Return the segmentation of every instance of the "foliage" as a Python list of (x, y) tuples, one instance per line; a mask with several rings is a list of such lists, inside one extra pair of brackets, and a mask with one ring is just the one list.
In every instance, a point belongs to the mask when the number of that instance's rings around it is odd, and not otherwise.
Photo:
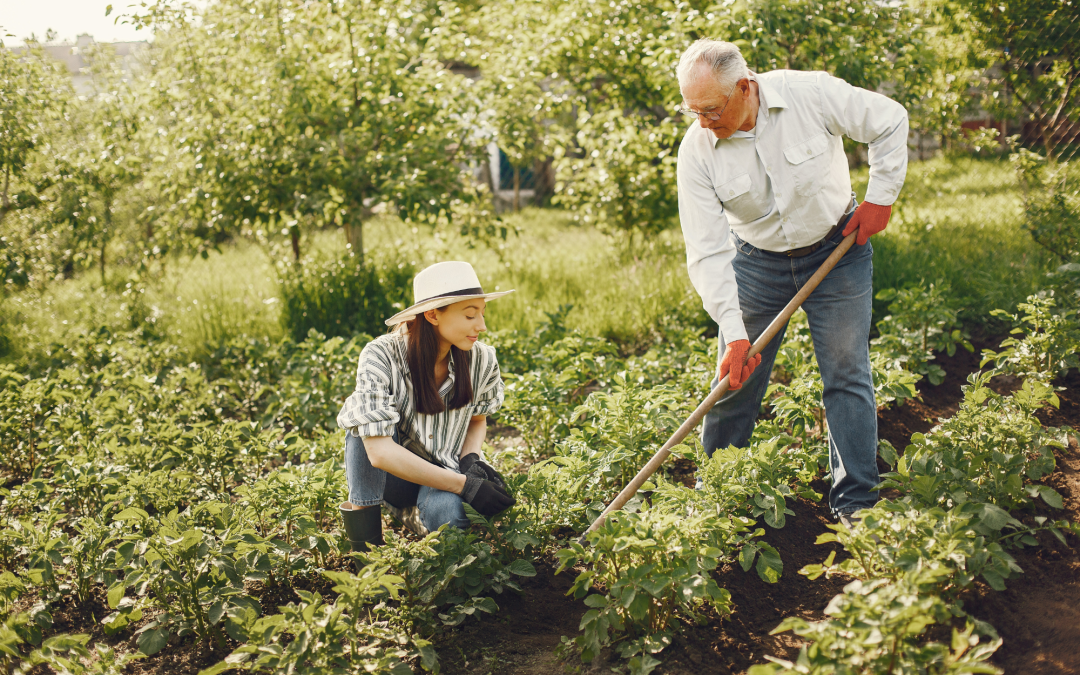
[(1080, 329), (1077, 325), (1075, 309), (1066, 306), (1059, 309), (1057, 300), (1052, 294), (1046, 297), (1030, 296), (1026, 302), (1018, 305), (1018, 314), (1011, 314), (997, 309), (994, 315), (1006, 317), (1014, 324), (1010, 334), (1024, 336), (1007, 338), (1000, 343), (1001, 351), (984, 350), (982, 366), (993, 363), (995, 370), (1025, 378), (1038, 378), (1045, 381), (1080, 366), (1078, 354), (1080, 350)]
[(375, 264), (348, 251), (342, 258), (327, 260), (307, 260), (279, 266), (281, 305), (281, 320), (284, 330), (297, 342), (302, 342), (313, 329), (330, 337), (351, 337), (358, 334), (379, 335), (386, 331), (385, 320), (412, 303), (411, 281), (416, 272), (411, 265)]
[(287, 237), (295, 258), (299, 260), (301, 227), (308, 219), (344, 227), (353, 252), (364, 256), (362, 226), (379, 204), (386, 204), (403, 218), (426, 222), (453, 220), (476, 199), (477, 193), (460, 175), (459, 162), (468, 162), (479, 148), (469, 126), (476, 117), (469, 80), (447, 68), (441, 36), (455, 32), (456, 7), (433, 2), (275, 3), (258, 0), (231, 0), (194, 12), (165, 0), (147, 4), (132, 20), (155, 30), (158, 58), (152, 74), (157, 81), (174, 83), (156, 90), (158, 110), (176, 111), (176, 117), (154, 119), (167, 130), (165, 152), (179, 160), (158, 178), (165, 209), (160, 215), (187, 237), (213, 242), (248, 227)]
[(888, 289), (878, 292), (875, 299), (889, 302), (889, 314), (876, 324), (880, 335), (871, 341), (872, 345), (900, 362), (905, 369), (926, 377), (932, 385), (938, 385), (944, 380), (945, 370), (931, 362), (936, 358), (934, 352), (944, 352), (953, 357), (958, 347), (974, 352), (969, 335), (964, 331), (957, 317), (958, 311), (949, 300), (951, 293), (949, 287), (931, 283), (928, 287), (922, 283), (903, 289)]
[(951, 4), (954, 19), (968, 36), (972, 59), (983, 66), (1000, 65), (1000, 76), (982, 81), (980, 105), (1000, 119), (1032, 119), (1049, 158), (1055, 157), (1069, 140), (1069, 126), (1080, 120), (1080, 108), (1077, 104), (1076, 88), (1080, 77), (1080, 55), (1071, 48), (1080, 19), (1080, 10), (1072, 3), (1059, 0), (1007, 1), (990, 6), (976, 0), (957, 0)]
[[(585, 398), (590, 387), (607, 385), (616, 364), (616, 350), (609, 341), (572, 334), (544, 345), (544, 337), (553, 333), (542, 328), (534, 339), (522, 345), (512, 345), (529, 352), (537, 351), (520, 357), (530, 370), (522, 373), (505, 372), (506, 398), (499, 412), (500, 421), (515, 426), (521, 433), (522, 442), (532, 457), (542, 458), (550, 455), (557, 441), (565, 437), (577, 408)], [(501, 351), (506, 343), (506, 336), (493, 342)]]
[(938, 596), (923, 592), (924, 586), (935, 581), (932, 573), (922, 571), (907, 575), (897, 583), (879, 579), (867, 582), (858, 579), (845, 586), (844, 593), (833, 598), (824, 611), (831, 618), (820, 622), (811, 622), (801, 618), (786, 618), (772, 633), (790, 630), (812, 643), (802, 647), (794, 663), (768, 656), (771, 664), (750, 667), (749, 674), (754, 675), (812, 673), (816, 675), (872, 672), (971, 675), (978, 673), (1001, 673), (987, 661), (1002, 643), (993, 633), (984, 643), (985, 623), (981, 629), (969, 619), (963, 630), (953, 628), (951, 644), (924, 642), (920, 640), (930, 625), (951, 622), (953, 615), (945, 602)]
[[(669, 645), (679, 621), (703, 621), (705, 611), (711, 609), (722, 615), (730, 611), (730, 594), (719, 587), (708, 573), (729, 555), (735, 543), (747, 538), (745, 525), (741, 520), (705, 514), (688, 518), (676, 508), (613, 513), (600, 528), (588, 535), (589, 548), (575, 542), (559, 552), (559, 572), (578, 564), (587, 567), (577, 577), (569, 593), (584, 601), (590, 609), (581, 619), (582, 635), (575, 640), (583, 661), (588, 662), (595, 658), (602, 648), (617, 642), (619, 654), (630, 659), (631, 672), (647, 674), (660, 663), (653, 655)], [(593, 588), (601, 592), (589, 594)]]
[(530, 577), (535, 575), (533, 564), (524, 559), (508, 560), (487, 542), (481, 542), (478, 534), (446, 526), (418, 541), (395, 537), (384, 546), (374, 548), (365, 555), (372, 564), (385, 566), (400, 576), (402, 597), (398, 618), (409, 631), (429, 636), (444, 626), (455, 626), (479, 612), (494, 613), (499, 610), (494, 600), (482, 594), (490, 592), (501, 593), (507, 590), (522, 591), (514, 576)]
[(1076, 185), (1076, 172), (1067, 162), (1061, 163), (1049, 162), (1043, 157), (1025, 148), (1019, 148), (1009, 158), (1015, 167), (1023, 201), (1025, 220), (1024, 225), (1036, 243), (1064, 263), (1072, 262), (1080, 256), (1080, 190)]
[(262, 618), (250, 610), (235, 612), (238, 623), (237, 634), (245, 643), (216, 665), (201, 671), (199, 675), (211, 675), (232, 670), (260, 673), (274, 673), (301, 670), (333, 672), (362, 668), (363, 672), (396, 675), (415, 672), (406, 664), (419, 659), (425, 670), (438, 671), (438, 661), (428, 641), (413, 636), (386, 620), (370, 621), (370, 612), (385, 610), (384, 599), (399, 599), (402, 578), (388, 573), (387, 569), (369, 565), (355, 575), (345, 572), (328, 572), (324, 575), (335, 583), (333, 591), (339, 595), (332, 605), (325, 603), (319, 594), (297, 589), (301, 603), (292, 602), (281, 608), (282, 613)]
[(341, 337), (328, 338), (311, 328), (305, 340), (287, 351), (287, 358), (279, 370), (280, 379), (273, 391), (267, 393), (263, 408), (262, 421), (265, 426), (273, 425), (295, 430), (310, 438), (318, 431), (336, 430), (336, 417), (342, 403), (354, 389), (356, 368), (361, 350), (372, 339), (364, 333), (347, 340)]
[(834, 565), (835, 552), (830, 553), (824, 564), (807, 566), (799, 571), (812, 579), (839, 573), (863, 580), (886, 579), (895, 583), (924, 568), (934, 573), (934, 592), (950, 598), (980, 577), (996, 590), (1004, 590), (1004, 580), (1022, 571), (1013, 558), (991, 537), (978, 533), (973, 524), (973, 513), (963, 505), (946, 511), (938, 506), (924, 510), (906, 501), (883, 501), (873, 508), (860, 511), (860, 519), (849, 528), (839, 525), (829, 526), (836, 531), (819, 535), (817, 544), (840, 542), (851, 557)]
[(882, 487), (899, 489), (909, 500), (926, 507), (959, 505), (970, 502), (992, 504), (1006, 510), (1028, 506), (1036, 496), (1057, 509), (1061, 507), (1061, 496), (1049, 486), (1025, 484), (1042, 478), (1052, 472), (1055, 465), (1053, 449), (1068, 446), (1061, 431), (1043, 428), (1033, 413), (1048, 403), (1057, 405), (1057, 398), (1050, 386), (1029, 379), (1012, 397), (1001, 396), (987, 387), (991, 373), (976, 373), (969, 377), (970, 385), (963, 387), (964, 398), (957, 413), (926, 434), (913, 434), (912, 441), (898, 460), (894, 454), (883, 458), (896, 468), (883, 476)]

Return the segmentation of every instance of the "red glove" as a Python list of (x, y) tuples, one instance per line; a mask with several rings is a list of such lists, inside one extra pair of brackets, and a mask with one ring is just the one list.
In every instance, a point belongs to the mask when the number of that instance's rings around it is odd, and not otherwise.
[(747, 357), (751, 344), (747, 339), (733, 341), (728, 344), (720, 365), (720, 375), (721, 379), (730, 372), (729, 390), (738, 390), (761, 361), (761, 357), (759, 353), (747, 361)]
[(886, 229), (891, 213), (891, 206), (882, 206), (867, 202), (863, 202), (858, 207), (846, 225), (843, 233), (845, 237), (857, 228), (859, 231), (855, 241), (860, 246), (865, 245), (871, 236)]

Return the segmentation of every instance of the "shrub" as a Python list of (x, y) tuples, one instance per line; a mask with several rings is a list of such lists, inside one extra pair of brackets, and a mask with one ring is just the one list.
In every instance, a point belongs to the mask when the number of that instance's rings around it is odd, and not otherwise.
[(303, 261), (284, 266), (278, 277), (282, 302), (281, 317), (283, 328), (298, 342), (305, 340), (312, 328), (330, 337), (338, 336), (349, 337), (357, 333), (380, 334), (386, 332), (385, 319), (412, 303), (411, 281), (415, 271), (411, 265), (378, 264), (372, 261), (362, 262), (359, 257), (349, 254), (338, 259)]

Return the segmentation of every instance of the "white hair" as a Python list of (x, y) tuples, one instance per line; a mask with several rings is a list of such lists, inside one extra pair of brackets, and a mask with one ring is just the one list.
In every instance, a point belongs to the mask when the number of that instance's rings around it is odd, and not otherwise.
[(676, 72), (680, 87), (689, 81), (692, 71), (699, 65), (707, 65), (719, 85), (728, 88), (732, 87), (738, 80), (749, 77), (749, 71), (745, 60), (737, 45), (728, 42), (703, 38), (696, 41), (683, 53), (677, 66)]

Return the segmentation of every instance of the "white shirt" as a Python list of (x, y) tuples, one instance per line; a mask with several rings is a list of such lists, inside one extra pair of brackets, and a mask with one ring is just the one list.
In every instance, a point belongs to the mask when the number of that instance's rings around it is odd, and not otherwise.
[(870, 177), (865, 201), (887, 207), (896, 200), (906, 176), (908, 123), (905, 107), (882, 95), (855, 87), (826, 73), (780, 70), (751, 76), (757, 81), (760, 104), (755, 128), (749, 132), (737, 131), (728, 139), (718, 139), (695, 121), (686, 133), (679, 148), (677, 171), (680, 220), (686, 246), (688, 273), (710, 316), (717, 322), (726, 344), (748, 336), (743, 325), (732, 261), (736, 253), (730, 231), (759, 249), (781, 252), (810, 245), (820, 240), (838, 221), (849, 206), (852, 192), (842, 135), (869, 144)]

